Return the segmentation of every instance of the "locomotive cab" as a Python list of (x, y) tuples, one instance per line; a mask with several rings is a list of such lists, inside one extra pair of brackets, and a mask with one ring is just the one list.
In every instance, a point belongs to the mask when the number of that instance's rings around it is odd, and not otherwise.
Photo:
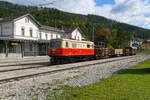
[(57, 40), (51, 40), (50, 43), (49, 54), (50, 58), (51, 56), (60, 55), (61, 54), (62, 42), (63, 41)]

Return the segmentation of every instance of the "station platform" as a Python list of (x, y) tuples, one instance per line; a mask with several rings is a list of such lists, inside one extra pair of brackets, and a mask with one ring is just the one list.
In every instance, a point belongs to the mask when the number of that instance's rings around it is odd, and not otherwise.
[(47, 60), (51, 59), (50, 58), (49, 56), (27, 56), (29, 57), (25, 57), (21, 58), (21, 57), (16, 58), (18, 57), (10, 58), (0, 58), (0, 64), (3, 63), (8, 63), (21, 62), (26, 62), (31, 61), (29, 62), (34, 61)]

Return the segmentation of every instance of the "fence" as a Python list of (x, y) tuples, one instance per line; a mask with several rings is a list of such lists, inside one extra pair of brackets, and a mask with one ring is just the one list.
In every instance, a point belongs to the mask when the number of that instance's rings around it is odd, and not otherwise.
[(45, 52), (33, 51), (28, 51), (30, 52), (23, 52), (23, 56), (45, 56), (49, 53)]

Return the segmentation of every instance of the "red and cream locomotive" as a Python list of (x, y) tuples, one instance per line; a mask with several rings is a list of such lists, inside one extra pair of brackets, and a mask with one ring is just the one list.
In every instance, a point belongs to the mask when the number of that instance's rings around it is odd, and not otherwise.
[(51, 63), (56, 63), (56, 64), (60, 63), (73, 62), (78, 60), (82, 61), (80, 60), (86, 60), (94, 58), (94, 43), (90, 41), (80, 41), (76, 40), (64, 39), (54, 39), (50, 41), (49, 55), (51, 58)]

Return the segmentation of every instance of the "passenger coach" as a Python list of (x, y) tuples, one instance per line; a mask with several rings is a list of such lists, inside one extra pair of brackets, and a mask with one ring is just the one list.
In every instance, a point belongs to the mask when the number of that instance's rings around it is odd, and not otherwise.
[(49, 55), (51, 58), (51, 62), (54, 63), (58, 64), (59, 63), (72, 62), (80, 60), (80, 61), (82, 60), (86, 60), (94, 58), (94, 43), (90, 41), (80, 41), (76, 40), (64, 39), (54, 39), (50, 41)]

